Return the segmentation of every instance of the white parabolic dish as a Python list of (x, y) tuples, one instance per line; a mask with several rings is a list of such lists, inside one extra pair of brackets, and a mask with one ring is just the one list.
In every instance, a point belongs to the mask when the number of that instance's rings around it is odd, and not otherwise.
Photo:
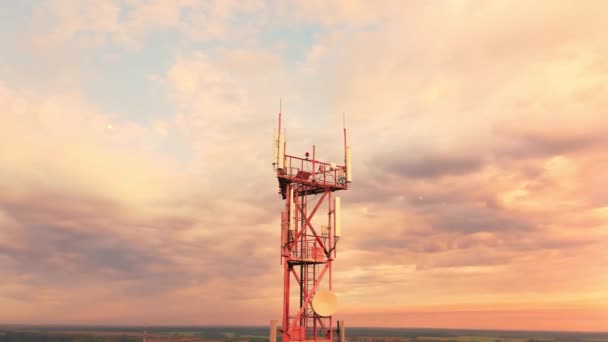
[(337, 297), (331, 290), (323, 289), (316, 292), (312, 300), (312, 305), (314, 312), (320, 316), (325, 317), (331, 316), (336, 313), (337, 301)]

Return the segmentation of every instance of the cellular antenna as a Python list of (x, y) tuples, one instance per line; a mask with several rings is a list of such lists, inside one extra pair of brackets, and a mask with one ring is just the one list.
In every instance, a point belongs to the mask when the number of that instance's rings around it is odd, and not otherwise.
[(343, 124), (344, 142), (344, 149), (345, 157), (344, 161), (346, 164), (346, 160), (347, 142), (347, 132), (345, 122), (345, 114), (343, 111)]
[(347, 143), (347, 130), (345, 124), (345, 114), (343, 111), (343, 119), (344, 141), (344, 160), (346, 168), (346, 178), (348, 183), (352, 182), (352, 173), (351, 156), (351, 152), (350, 147)]
[[(334, 196), (334, 192), (350, 189), (350, 149), (348, 148), (344, 114), (343, 119), (345, 162), (342, 166), (334, 162), (328, 163), (316, 159), (316, 145), (312, 149), (312, 157), (307, 151), (302, 157), (286, 153), (285, 135), (282, 129), (282, 105), (280, 101), (278, 138), (273, 139), (276, 143), (276, 175), (280, 194), (285, 203), (281, 214), (281, 234), (280, 255), (283, 268), (283, 303), (282, 322), (271, 321), (270, 330), (270, 342), (276, 342), (278, 332), (282, 334), (282, 342), (332, 342), (336, 340), (344, 342), (344, 321), (335, 321), (333, 316), (337, 308), (337, 297), (333, 291), (332, 274), (332, 266), (337, 254), (337, 244), (342, 234), (341, 205), (340, 197)], [(291, 286), (292, 278), (297, 284), (296, 288), (298, 295), (292, 296)], [(326, 224), (315, 226), (320, 220), (325, 220)], [(320, 217), (316, 221), (314, 217), (318, 212)]]
[(278, 125), (278, 130), (273, 130), (273, 162), (272, 164), (275, 171), (282, 169), (284, 169), (285, 153), (285, 144), (286, 130), (282, 126), (282, 99), (281, 97), (279, 102)]

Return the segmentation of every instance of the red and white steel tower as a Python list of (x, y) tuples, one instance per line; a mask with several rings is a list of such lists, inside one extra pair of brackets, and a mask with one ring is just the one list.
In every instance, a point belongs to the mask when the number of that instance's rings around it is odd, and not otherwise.
[[(335, 332), (339, 333), (340, 341), (344, 341), (344, 325), (342, 321), (334, 328), (333, 316), (336, 309), (336, 297), (333, 292), (332, 275), (332, 264), (337, 254), (337, 245), (342, 231), (340, 197), (334, 196), (334, 192), (348, 189), (352, 180), (350, 149), (347, 143), (347, 133), (344, 127), (344, 166), (316, 160), (316, 148), (313, 144), (312, 156), (306, 151), (304, 158), (286, 153), (285, 131), (282, 127), (281, 114), (279, 112), (278, 129), (274, 135), (273, 143), (274, 159), (273, 164), (279, 184), (280, 193), (285, 203), (284, 209), (281, 214), (281, 241), (280, 250), (283, 269), (283, 315), (281, 327), (277, 328), (276, 321), (271, 321), (270, 342), (275, 342), (277, 332), (282, 333), (282, 342), (299, 341), (333, 341)], [(291, 280), (295, 281), (296, 296), (292, 296)], [(326, 210), (326, 217), (322, 216), (322, 210)]]

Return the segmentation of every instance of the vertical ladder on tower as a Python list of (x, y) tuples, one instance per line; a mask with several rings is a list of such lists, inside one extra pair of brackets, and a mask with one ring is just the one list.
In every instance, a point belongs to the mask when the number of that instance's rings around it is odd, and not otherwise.
[[(313, 290), (316, 280), (316, 264), (306, 264), (306, 283), (307, 293), (309, 293)], [(306, 310), (308, 314), (306, 319), (307, 321), (307, 326), (310, 328), (314, 326), (314, 318), (315, 314), (312, 308), (312, 304), (310, 301)]]

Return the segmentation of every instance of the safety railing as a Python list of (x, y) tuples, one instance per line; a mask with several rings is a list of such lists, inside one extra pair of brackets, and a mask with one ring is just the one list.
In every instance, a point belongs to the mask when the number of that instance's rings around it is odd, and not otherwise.
[[(307, 235), (305, 241), (298, 241), (295, 248), (291, 249), (291, 257), (298, 259), (305, 259), (324, 260), (326, 257), (325, 253), (323, 249), (317, 242), (315, 238), (311, 235)], [(324, 245), (328, 246), (329, 242), (329, 238), (326, 236), (321, 236), (320, 238)]]
[(309, 182), (327, 186), (340, 187), (346, 187), (347, 181), (345, 166), (333, 164), (293, 156), (285, 155), (285, 168), (283, 171), (282, 176), (290, 178), (295, 181)]

